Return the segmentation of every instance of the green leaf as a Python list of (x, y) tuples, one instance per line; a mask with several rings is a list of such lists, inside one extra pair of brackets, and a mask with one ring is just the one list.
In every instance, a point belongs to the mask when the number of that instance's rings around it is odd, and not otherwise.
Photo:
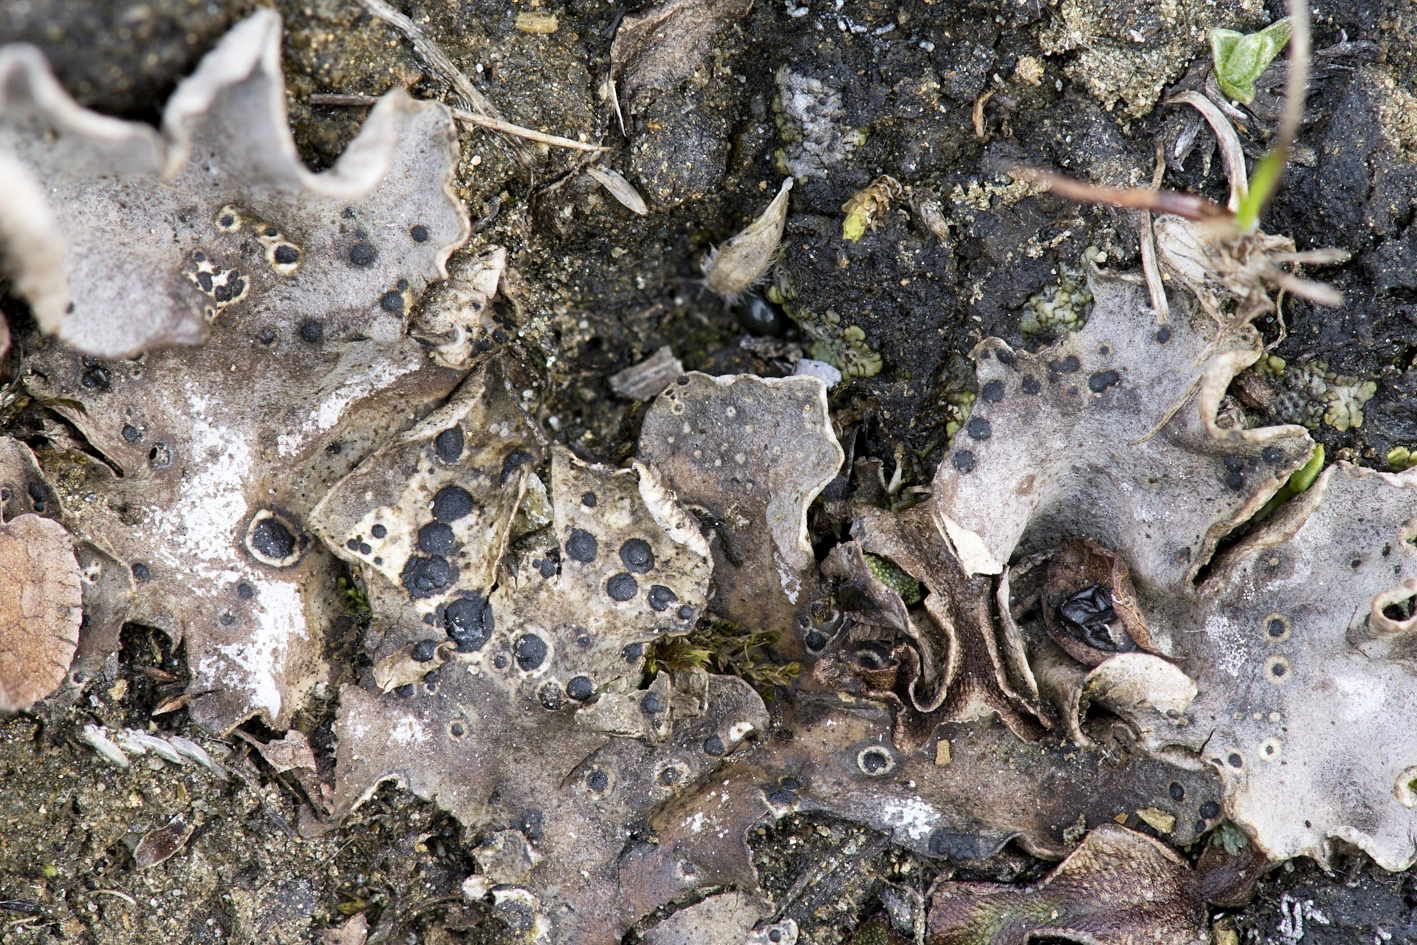
[(1226, 29), (1212, 29), (1210, 36), (1216, 78), (1221, 89), (1228, 97), (1246, 104), (1253, 102), (1255, 93), (1253, 83), (1264, 71), (1288, 41), (1290, 36), (1290, 19), (1286, 17), (1275, 22), (1261, 31), (1248, 35)]
[(1248, 183), (1248, 189), (1236, 211), (1235, 225), (1243, 233), (1252, 233), (1257, 227), (1260, 214), (1277, 188), (1287, 162), (1287, 156), (1277, 150), (1271, 150), (1255, 165)]
[(1324, 445), (1320, 443), (1316, 445), (1312, 456), (1304, 466), (1292, 473), (1285, 485), (1278, 490), (1253, 518), (1254, 523), (1261, 522), (1269, 518), (1280, 505), (1294, 496), (1306, 491), (1317, 478), (1324, 465), (1325, 459)]

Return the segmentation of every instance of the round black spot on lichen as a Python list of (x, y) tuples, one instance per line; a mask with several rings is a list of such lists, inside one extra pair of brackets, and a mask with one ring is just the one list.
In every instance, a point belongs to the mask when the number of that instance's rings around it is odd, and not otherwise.
[(449, 724), (448, 730), (450, 735), (455, 738), (462, 738), (466, 732), (465, 726), (460, 722), (455, 721)]
[(573, 529), (568, 538), (565, 545), (566, 554), (574, 560), (587, 563), (594, 560), (598, 551), (598, 545), (595, 537), (583, 529)]
[(1099, 353), (1104, 356), (1110, 355), (1111, 351), (1110, 346), (1104, 344), (1099, 347)]
[(1288, 670), (1285, 663), (1276, 661), (1271, 665), (1270, 669), (1271, 675), (1277, 678), (1285, 676)]
[(349, 550), (354, 551), (358, 551), (360, 544), (359, 540), (355, 538), (350, 538), (345, 543), (345, 547)]
[(140, 563), (134, 563), (131, 568), (132, 573), (135, 579), (139, 581), (147, 581), (151, 579), (151, 570), (146, 564)]
[(658, 612), (662, 612), (668, 609), (669, 605), (677, 599), (677, 595), (669, 588), (663, 585), (656, 584), (651, 586), (647, 596), (648, 602), (652, 609)]
[(542, 812), (536, 809), (529, 809), (522, 816), (517, 826), (528, 840), (535, 841), (542, 839), (544, 832), (543, 826), (544, 818)]
[(312, 345), (321, 343), (323, 337), (323, 328), (320, 322), (313, 320), (308, 320), (299, 325), (299, 335), (302, 340)]
[(476, 503), (468, 491), (459, 486), (451, 485), (443, 488), (435, 494), (432, 506), (433, 517), (441, 522), (453, 522), (470, 514), (475, 507)]
[(455, 643), (459, 652), (473, 652), (481, 649), (487, 642), (494, 628), (494, 620), (491, 605), (477, 591), (450, 602), (444, 610), (443, 620), (446, 633)]
[(457, 462), (463, 453), (465, 443), (463, 432), (459, 426), (455, 425), (438, 433), (434, 440), (435, 453), (442, 462), (449, 464)]
[(720, 757), (724, 755), (725, 751), (725, 746), (723, 740), (719, 735), (715, 734), (706, 738), (703, 744), (703, 751), (707, 754), (714, 757)]
[(583, 494), (581, 501), (583, 505), (589, 508), (594, 508), (597, 504), (597, 495), (592, 491), (588, 491)]
[(430, 237), (430, 233), (426, 225), (420, 224), (416, 224), (410, 227), (409, 233), (414, 242), (419, 243), (426, 242)]
[(1048, 365), (1051, 370), (1058, 373), (1072, 373), (1078, 371), (1081, 367), (1079, 358), (1074, 355), (1070, 355), (1062, 359), (1054, 359), (1049, 361)]
[(456, 536), (450, 526), (441, 522), (434, 522), (423, 526), (419, 531), (419, 548), (427, 554), (440, 555), (451, 555), (457, 546)]
[(1225, 477), (1225, 483), (1227, 487), (1233, 491), (1238, 491), (1242, 490), (1245, 484), (1244, 473), (1239, 470), (1228, 471)]
[(549, 651), (546, 641), (536, 634), (526, 634), (518, 639), (514, 647), (514, 655), (518, 666), (522, 671), (530, 672), (540, 667), (545, 661)]
[(297, 548), (297, 539), (282, 522), (272, 517), (265, 517), (256, 521), (250, 531), (248, 541), (251, 548), (265, 559), (271, 562), (282, 561), (292, 556)]
[(677, 613), (678, 617), (682, 620), (690, 620), (694, 615), (694, 610), (690, 605), (685, 605), (680, 607)]
[(1271, 619), (1267, 622), (1266, 629), (1267, 634), (1273, 639), (1282, 639), (1288, 634), (1289, 627), (1283, 618), (1276, 617)]
[(423, 623), (431, 627), (435, 625), (437, 619), (434, 613), (425, 613), (421, 618)]
[(569, 680), (566, 686), (566, 691), (570, 698), (582, 702), (590, 699), (594, 692), (594, 683), (588, 676), (580, 675)]
[(235, 217), (230, 214), (224, 214), (218, 220), (218, 225), (223, 228), (231, 228), (235, 223)]
[(377, 250), (372, 244), (365, 242), (357, 242), (350, 247), (348, 257), (351, 264), (362, 268), (372, 266), (377, 259)]
[(293, 246), (285, 245), (280, 245), (274, 249), (273, 257), (276, 263), (283, 265), (288, 265), (296, 263), (299, 259), (299, 252)]
[(675, 767), (671, 766), (665, 768), (660, 772), (659, 779), (662, 784), (666, 786), (670, 786), (678, 781), (680, 777), (680, 771)]
[(681, 375), (676, 378), (677, 384), (681, 386), (687, 386), (689, 383), (689, 378), (685, 375)]
[(401, 313), (403, 308), (403, 297), (398, 291), (388, 291), (383, 294), (380, 299), (380, 306), (386, 313), (395, 314)]
[(819, 631), (813, 630), (806, 635), (805, 642), (809, 650), (815, 651), (819, 651), (827, 644), (827, 637)]
[(640, 659), (643, 655), (644, 649), (644, 644), (640, 643), (626, 645), (622, 650), (622, 658), (628, 663), (633, 663)]
[(980, 858), (984, 852), (980, 838), (974, 834), (956, 832), (943, 827), (938, 827), (929, 834), (928, 847), (931, 854), (937, 856), (945, 856), (953, 860), (975, 860)]
[(534, 456), (522, 450), (516, 450), (505, 456), (498, 480), (499, 485), (504, 485), (520, 466), (534, 463)]
[(1261, 453), (1261, 458), (1267, 463), (1271, 465), (1275, 465), (1279, 463), (1284, 459), (1284, 455), (1282, 451), (1276, 447), (1271, 446), (1263, 449)]
[(387, 528), (381, 524), (376, 524), (371, 527), (371, 535), (376, 539), (384, 539), (387, 535)]
[(623, 602), (631, 599), (638, 593), (638, 585), (635, 579), (630, 575), (622, 572), (612, 576), (607, 582), (606, 589), (607, 594), (614, 600)]
[(1022, 379), (1021, 386), (1024, 393), (1028, 395), (1036, 395), (1040, 393), (1041, 389), (1041, 383), (1034, 375), (1027, 375)]
[(1015, 355), (1010, 351), (1002, 348), (995, 351), (995, 355), (999, 362), (1006, 365), (1011, 366), (1015, 363)]
[(435, 596), (453, 584), (457, 577), (458, 569), (439, 554), (428, 557), (410, 556), (401, 572), (400, 581), (411, 598), (418, 599)]
[(621, 559), (627, 570), (633, 573), (646, 573), (654, 567), (655, 560), (653, 552), (649, 544), (641, 539), (633, 538), (626, 541), (621, 547), (619, 553)]
[(661, 700), (658, 694), (654, 692), (647, 692), (643, 697), (641, 703), (641, 710), (647, 714), (654, 714), (662, 712), (664, 708)]
[(427, 662), (432, 660), (435, 656), (437, 644), (436, 640), (424, 639), (415, 644), (410, 654), (411, 658), (415, 661), (420, 662)]
[(769, 940), (774, 943), (780, 942), (782, 937), (781, 931), (777, 929), (774, 929), (769, 932)]
[(1178, 782), (1172, 781), (1169, 785), (1168, 790), (1172, 799), (1177, 802), (1182, 802), (1185, 798), (1185, 788)]
[(609, 776), (605, 771), (597, 769), (590, 772), (586, 780), (586, 784), (589, 789), (596, 793), (600, 793), (606, 790), (609, 786)]
[(1218, 817), (1221, 812), (1220, 806), (1214, 801), (1206, 801), (1200, 806), (1198, 811), (1201, 817), (1207, 820), (1212, 820)]
[(409, 683), (398, 686), (394, 690), (395, 694), (402, 698), (411, 698), (415, 693), (415, 688), (413, 684)]
[(246, 600), (252, 599), (255, 595), (254, 588), (248, 583), (242, 582), (237, 585), (237, 592), (239, 597)]
[(543, 707), (549, 710), (558, 710), (563, 704), (563, 693), (559, 685), (552, 681), (548, 681), (539, 688), (537, 694), (538, 700)]
[(1172, 338), (1172, 332), (1169, 326), (1161, 326), (1155, 333), (1154, 338), (1157, 344), (1165, 345)]
[(493, 340), (498, 344), (507, 344), (510, 340), (510, 336), (505, 331), (498, 329), (493, 332)]
[(124, 425), (121, 431), (121, 434), (124, 440), (131, 443), (136, 442), (141, 438), (141, 433), (137, 428), (131, 425)]
[(223, 611), (218, 618), (222, 626), (230, 626), (235, 623), (236, 617), (228, 611)]
[(1093, 373), (1088, 380), (1088, 388), (1095, 393), (1099, 393), (1120, 382), (1120, 375), (1115, 369)]
[(557, 567), (555, 562), (549, 558), (542, 559), (538, 567), (539, 572), (543, 578), (549, 579), (557, 573)]
[(979, 440), (985, 440), (989, 439), (992, 433), (992, 428), (990, 422), (986, 419), (982, 417), (973, 417), (968, 422), (966, 427), (968, 434), (972, 439)]
[(997, 379), (987, 382), (981, 389), (980, 395), (986, 402), (997, 403), (1003, 399), (1005, 392), (1005, 386), (1002, 381)]
[(892, 761), (889, 755), (883, 748), (871, 748), (862, 751), (858, 758), (858, 766), (864, 773), (872, 775), (878, 774), (892, 767)]
[(1232, 767), (1237, 769), (1243, 766), (1243, 760), (1240, 754), (1235, 752), (1230, 752), (1227, 757), (1227, 763)]
[(960, 450), (952, 453), (951, 458), (952, 465), (959, 471), (963, 473), (968, 473), (974, 470), (976, 463), (976, 458), (972, 451), (966, 450)]

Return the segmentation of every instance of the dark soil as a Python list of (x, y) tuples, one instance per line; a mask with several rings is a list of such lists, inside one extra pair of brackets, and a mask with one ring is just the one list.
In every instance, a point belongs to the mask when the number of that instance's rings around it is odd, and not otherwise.
[[(1163, 105), (1134, 116), (1123, 98), (1108, 108), (1089, 87), (1078, 49), (1044, 55), (1065, 14), (1158, 44), (1180, 27), (1122, 0), (848, 1), (835, 13), (821, 0), (803, 17), (765, 0), (723, 34), (695, 74), (671, 91), (645, 93), (623, 136), (601, 91), (620, 5), (592, 0), (530, 0), (561, 23), (554, 35), (518, 33), (505, 0), (417, 1), (402, 6), (508, 116), (523, 125), (612, 147), (604, 161), (637, 183), (654, 212), (635, 218), (580, 172), (581, 155), (554, 149), (531, 176), (490, 133), (465, 130), (459, 188), (479, 229), (467, 250), (507, 245), (521, 345), (545, 366), (542, 420), (586, 454), (616, 461), (633, 449), (639, 408), (612, 394), (606, 377), (668, 343), (689, 369), (777, 374), (791, 370), (786, 354), (839, 347), (843, 326), (856, 325), (882, 369), (833, 389), (832, 407), (849, 454), (903, 463), (908, 485), (927, 485), (974, 380), (965, 353), (989, 333), (1034, 348), (1048, 339), (1020, 328), (1029, 298), (1080, 273), (1088, 246), (1103, 250), (1111, 267), (1134, 265), (1138, 246), (1129, 212), (1072, 205), (995, 176), (1001, 160), (1021, 160), (1114, 186), (1150, 181), (1158, 138), (1170, 152), (1190, 115)], [(134, 629), (100, 681), (77, 703), (0, 723), (0, 942), (316, 942), (323, 928), (362, 913), (379, 941), (498, 942), (506, 931), (458, 895), (475, 841), (434, 808), (388, 786), (330, 835), (301, 841), (294, 828), (304, 787), (272, 772), (239, 740), (222, 759), (233, 779), (141, 759), (126, 771), (106, 765), (77, 736), (89, 721), (187, 735), (184, 712), (155, 717), (155, 669), (182, 678), (181, 654), (166, 654), (161, 636)], [(1417, 451), (1417, 8), (1408, 0), (1329, 0), (1315, 23), (1316, 49), (1355, 44), (1317, 59), (1300, 153), (1264, 222), (1267, 231), (1292, 235), (1300, 249), (1337, 245), (1354, 253), (1349, 263), (1317, 273), (1347, 295), (1340, 311), (1287, 300), (1286, 375), (1268, 379), (1288, 405), (1259, 420), (1277, 422), (1312, 405), (1284, 379), (1319, 361), (1318, 388), (1375, 382), (1361, 428), (1314, 427), (1330, 454), (1384, 469), (1395, 446)], [(70, 92), (90, 108), (154, 122), (176, 82), (252, 3), (179, 0), (28, 0), (0, 5), (0, 40), (38, 43)], [(366, 109), (309, 105), (312, 92), (379, 94), (397, 83), (426, 98), (448, 94), (406, 43), (351, 0), (276, 0), (286, 22), (290, 117), (308, 163), (327, 167), (356, 133)], [(886, 885), (923, 892), (939, 868), (853, 825), (800, 817), (753, 838), (763, 881), (812, 942), (837, 943), (877, 911)], [(779, 278), (791, 311), (731, 309), (701, 286), (700, 258), (757, 216), (782, 179), (777, 75), (782, 67), (840, 90), (841, 124), (863, 134), (827, 175), (794, 189)], [(1217, 914), (1242, 942), (1298, 942), (1335, 943), (1417, 943), (1417, 896), (1411, 875), (1386, 875), (1355, 854), (1338, 876), (1302, 863), (1271, 871), (1250, 907)], [(842, 203), (882, 173), (895, 177), (915, 200), (933, 192), (949, 225), (943, 239), (894, 207), (857, 243), (841, 240)], [(1165, 185), (1225, 200), (1227, 186), (1204, 129), (1184, 164), (1168, 167)], [(133, 868), (135, 840), (182, 812), (198, 826), (180, 854), (144, 872)], [(1224, 1), (1205, 8), (1220, 26), (1253, 27), (1283, 13), (1274, 3)], [(984, 866), (985, 877), (1036, 878), (1047, 866), (1012, 852)], [(328, 704), (300, 721), (318, 750), (329, 743)], [(1199, 39), (1183, 42), (1168, 83), (1206, 56)], [(1246, 144), (1260, 154), (1268, 133), (1259, 120)], [(1121, 59), (1111, 63), (1117, 86), (1136, 82)], [(975, 101), (990, 90), (978, 130)]]

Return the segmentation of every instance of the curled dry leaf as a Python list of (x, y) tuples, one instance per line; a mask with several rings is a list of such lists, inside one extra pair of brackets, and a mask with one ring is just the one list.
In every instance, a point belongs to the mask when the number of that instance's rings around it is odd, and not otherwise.
[(682, 376), (658, 397), (644, 418), (638, 453), (641, 463), (654, 468), (678, 500), (697, 514), (713, 549), (715, 594), (710, 606), (716, 613), (738, 623), (779, 634), (779, 646), (790, 655), (800, 650), (800, 637), (818, 581), (816, 564), (807, 533), (807, 507), (838, 472), (844, 457), (831, 426), (823, 381), (809, 377), (766, 379), (748, 375), (715, 378), (695, 372)]
[(1022, 889), (1002, 884), (947, 883), (938, 888), (931, 900), (926, 941), (931, 945), (1024, 945), (1040, 939), (1053, 938), (1102, 945), (1130, 945), (1142, 941), (1158, 945), (1202, 945), (1210, 940), (1205, 903), (1192, 869), (1169, 846), (1143, 834), (1111, 824), (1096, 827), (1070, 856), (1042, 881)]
[[(324, 677), (323, 630), (343, 609), (335, 591), (335, 562), (308, 533), (304, 520), (319, 497), (386, 437), (445, 397), (459, 376), (437, 366), (405, 332), (405, 308), (428, 281), (444, 277), (444, 260), (469, 232), (465, 212), (449, 189), (458, 153), (453, 121), (440, 103), (416, 103), (396, 93), (380, 106), (337, 170), (317, 178), (301, 169), (285, 126), (277, 17), (261, 12), (237, 27), (175, 95), (168, 113), (185, 115), (181, 138), (193, 154), (170, 186), (142, 178), (125, 190), (137, 227), (84, 231), (104, 244), (71, 243), (70, 261), (92, 268), (95, 306), (115, 292), (127, 300), (104, 308), (149, 326), (158, 322), (145, 300), (181, 298), (189, 291), (228, 311), (214, 321), (209, 345), (153, 351), (138, 361), (86, 357), (64, 344), (36, 345), (25, 384), (36, 400), (69, 421), (104, 462), (78, 451), (44, 451), (46, 470), (67, 510), (73, 532), (121, 564), (133, 581), (122, 619), (145, 622), (187, 642), (192, 718), (207, 729), (224, 730), (257, 713), (283, 729), (300, 700)], [(66, 201), (81, 228), (112, 199), (107, 180), (92, 185), (94, 196)], [(174, 272), (172, 288), (124, 281)], [(188, 174), (201, 174), (202, 186), (182, 184)], [(208, 163), (232, 172), (208, 178)]]
[(0, 712), (26, 709), (55, 690), (66, 675), (78, 641), (82, 609), (80, 573), (68, 533), (59, 523), (31, 514), (22, 514), (0, 525), (0, 631)]
[(713, 39), (724, 28), (747, 13), (753, 0), (666, 0), (639, 13), (625, 16), (621, 21), (611, 47), (611, 80), (617, 95), (631, 112), (641, 91), (648, 88), (669, 89), (690, 76), (709, 53)]
[[(23, 167), (15, 186), (18, 193), (44, 193), (48, 209), (14, 221), (6, 210), (12, 268), (42, 327), (85, 355), (122, 358), (160, 345), (201, 343), (215, 318), (269, 318), (279, 310), (299, 309), (308, 317), (377, 306), (389, 291), (416, 294), (430, 281), (442, 278), (448, 252), (466, 238), (467, 222), (455, 213), (406, 220), (407, 213), (380, 214), (377, 234), (370, 218), (343, 217), (341, 212), (379, 187), (392, 210), (425, 180), (387, 176), (399, 158), (400, 140), (421, 133), (428, 156), (437, 161), (436, 124), (447, 119), (443, 106), (416, 104), (399, 89), (384, 97), (333, 170), (313, 175), (300, 162), (286, 119), (278, 15), (262, 10), (233, 29), (175, 91), (164, 113), (163, 133), (80, 109), (63, 91), (36, 50), (19, 45), (0, 50), (0, 152)], [(425, 236), (421, 244), (392, 232), (418, 225)]]
[(770, 204), (756, 220), (722, 246), (710, 253), (703, 263), (706, 283), (711, 290), (731, 302), (764, 278), (775, 259), (780, 244), (788, 209), (788, 197), (793, 184), (793, 177), (784, 178), (778, 193)]

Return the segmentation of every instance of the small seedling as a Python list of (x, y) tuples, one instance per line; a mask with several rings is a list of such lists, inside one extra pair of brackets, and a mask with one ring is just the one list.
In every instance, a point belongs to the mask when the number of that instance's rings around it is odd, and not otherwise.
[(1291, 21), (1287, 16), (1256, 33), (1242, 34), (1234, 30), (1217, 28), (1211, 31), (1210, 40), (1217, 83), (1226, 96), (1247, 105), (1254, 101), (1254, 83), (1288, 42), (1291, 34)]
[[(1264, 233), (1258, 226), (1260, 217), (1279, 186), (1298, 129), (1309, 70), (1310, 35), (1307, 0), (1292, 0), (1288, 29), (1291, 62), (1286, 84), (1285, 107), (1273, 147), (1246, 176), (1237, 134), (1218, 109), (1194, 93), (1181, 94), (1172, 103), (1189, 103), (1201, 111), (1216, 133), (1231, 176), (1232, 194), (1228, 208), (1200, 196), (1154, 189), (1105, 189), (1032, 168), (1015, 168), (1013, 173), (1077, 202), (1108, 204), (1164, 214), (1156, 227), (1155, 246), (1160, 262), (1195, 294), (1201, 305), (1221, 326), (1244, 326), (1267, 314), (1279, 314), (1271, 287), (1335, 308), (1343, 303), (1341, 295), (1328, 285), (1301, 279), (1282, 267), (1293, 264), (1330, 264), (1348, 259), (1346, 251), (1328, 249), (1298, 253), (1291, 239)], [(1168, 308), (1154, 259), (1147, 274), (1155, 308), (1163, 321)], [(1221, 314), (1217, 291), (1234, 300), (1233, 312), (1228, 317)], [(1278, 43), (1280, 30), (1270, 35), (1269, 43)]]

